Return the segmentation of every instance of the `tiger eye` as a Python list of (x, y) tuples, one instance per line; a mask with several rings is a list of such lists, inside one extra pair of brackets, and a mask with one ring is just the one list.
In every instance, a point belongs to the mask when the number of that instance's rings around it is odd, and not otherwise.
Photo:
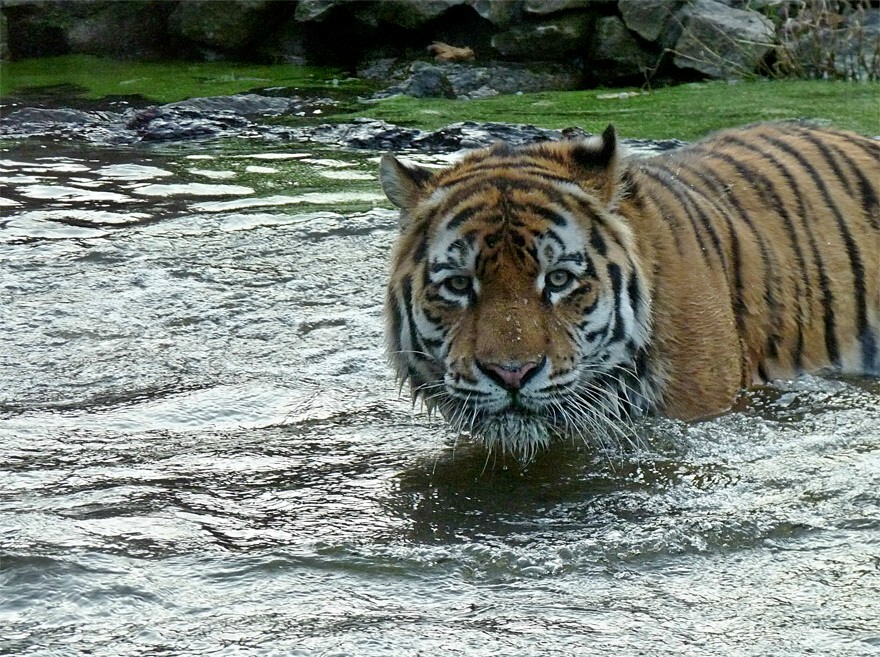
[(462, 275), (456, 275), (448, 278), (443, 281), (443, 284), (451, 291), (458, 294), (462, 294), (468, 292), (471, 286), (471, 281), (469, 277)]
[(547, 272), (545, 279), (545, 286), (551, 291), (558, 291), (566, 287), (571, 282), (573, 275), (566, 270), (559, 269)]

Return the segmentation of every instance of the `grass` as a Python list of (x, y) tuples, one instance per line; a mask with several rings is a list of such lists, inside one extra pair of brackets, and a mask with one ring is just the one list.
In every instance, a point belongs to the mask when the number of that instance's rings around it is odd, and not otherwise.
[(577, 126), (591, 132), (599, 132), (612, 122), (623, 137), (656, 139), (669, 138), (694, 139), (714, 130), (766, 120), (811, 119), (870, 135), (880, 135), (880, 84), (798, 80), (731, 82), (712, 82), (665, 87), (643, 94), (617, 97), (628, 90), (598, 90), (526, 94), (467, 101), (397, 97), (366, 105), (357, 115), (425, 129), (435, 129), (463, 120), (526, 123), (553, 129)]
[[(381, 119), (397, 124), (432, 130), (464, 120), (526, 123), (548, 128), (580, 127), (596, 133), (612, 122), (623, 137), (660, 139), (669, 138), (694, 139), (714, 130), (764, 120), (811, 119), (871, 135), (880, 135), (880, 84), (809, 80), (760, 80), (734, 83), (710, 82), (660, 88), (644, 94), (623, 93), (631, 90), (597, 90), (498, 96), (480, 100), (421, 99), (397, 97), (375, 102), (346, 102), (338, 115), (324, 114), (322, 120), (345, 121), (361, 116)], [(160, 104), (195, 97), (231, 94), (268, 87), (295, 88), (312, 95), (326, 95), (334, 89), (350, 100), (358, 93), (369, 95), (368, 84), (344, 78), (341, 70), (283, 65), (260, 66), (225, 62), (194, 63), (182, 62), (125, 62), (89, 56), (76, 55), (0, 63), (0, 99), (54, 87), (62, 89), (55, 99), (62, 106), (70, 96), (93, 100), (113, 96), (139, 96)], [(301, 122), (301, 118), (289, 117), (284, 121)]]
[(121, 61), (84, 55), (69, 55), (58, 57), (24, 60), (0, 63), (0, 98), (7, 98), (12, 94), (21, 95), (47, 88), (62, 87), (67, 90), (74, 86), (72, 96), (92, 100), (113, 96), (140, 96), (152, 102), (167, 103), (190, 98), (233, 94), (266, 87), (290, 87), (318, 92), (343, 86), (358, 89), (357, 81), (340, 81), (344, 76), (341, 71), (331, 68), (284, 65), (254, 65), (223, 62), (143, 62)]

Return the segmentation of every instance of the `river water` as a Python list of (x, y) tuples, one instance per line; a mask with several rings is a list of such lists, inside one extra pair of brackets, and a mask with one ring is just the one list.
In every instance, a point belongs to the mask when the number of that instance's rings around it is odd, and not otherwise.
[(0, 150), (0, 654), (25, 656), (213, 655), (619, 655), (880, 655), (880, 386), (876, 380), (806, 378), (753, 393), (738, 412), (696, 425), (660, 420), (644, 424), (642, 451), (610, 454), (575, 445), (557, 445), (525, 470), (491, 458), (412, 406), (391, 378), (383, 353), (381, 299), (395, 217), (380, 197), (374, 154), (258, 144), (115, 148), (27, 141)]

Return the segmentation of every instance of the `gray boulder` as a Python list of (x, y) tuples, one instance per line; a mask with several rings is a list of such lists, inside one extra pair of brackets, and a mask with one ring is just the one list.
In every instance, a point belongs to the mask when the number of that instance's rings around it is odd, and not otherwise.
[[(435, 64), (416, 62), (409, 66), (409, 76), (403, 81), (375, 94), (376, 99), (399, 94), (404, 94), (416, 97), (481, 98), (501, 94), (523, 93), (556, 90), (570, 90), (578, 87), (579, 75), (573, 70), (558, 66), (546, 66), (540, 71), (527, 69), (525, 65), (496, 63), (486, 66), (465, 65), (451, 63)], [(389, 76), (393, 77), (397, 74), (388, 72)], [(362, 73), (370, 73), (365, 68)], [(386, 70), (383, 66), (378, 71)]]
[(431, 20), (440, 16), (454, 6), (463, 4), (466, 0), (420, 0), (416, 2), (409, 0), (384, 0), (379, 3), (353, 3), (352, 6), (358, 19), (366, 24), (375, 25), (382, 23), (399, 26), (408, 29), (418, 29)]
[(586, 51), (593, 27), (592, 15), (583, 13), (576, 13), (536, 23), (528, 23), (520, 24), (494, 36), (491, 41), (492, 47), (504, 57), (530, 60), (539, 59), (551, 59)]
[(264, 0), (188, 0), (178, 4), (169, 18), (169, 28), (173, 35), (182, 36), (204, 46), (224, 51), (240, 49), (252, 40), (268, 3)]
[(166, 3), (142, 1), (131, 2), (106, 2), (83, 5), (83, 9), (93, 9), (78, 16), (72, 16), (66, 29), (66, 41), (71, 51), (77, 53), (135, 58), (147, 58), (162, 54), (166, 44), (167, 17), (172, 7)]
[(294, 18), (298, 21), (302, 22), (321, 21), (326, 20), (332, 9), (339, 4), (338, 0), (299, 0), (295, 9)]
[(678, 9), (684, 4), (684, 0), (619, 0), (618, 7), (622, 19), (627, 28), (631, 30), (647, 41), (653, 42), (660, 41), (667, 31), (669, 25)]
[(585, 9), (591, 4), (591, 0), (524, 0), (523, 9), (527, 14), (544, 15), (575, 9)]
[(594, 47), (591, 60), (594, 68), (594, 74), (602, 81), (611, 81), (619, 77), (642, 75), (657, 65), (659, 53), (645, 48), (625, 25), (621, 19), (615, 16), (607, 16), (598, 20), (593, 41)]
[(471, 5), (478, 15), (487, 20), (493, 25), (497, 27), (506, 27), (519, 21), (523, 15), (523, 0), (509, 0), (502, 2), (495, 0), (470, 0)]
[(713, 78), (729, 78), (752, 74), (767, 54), (774, 48), (775, 32), (773, 23), (768, 19), (754, 12), (736, 9), (716, 0), (697, 0), (692, 4), (685, 5), (676, 15), (681, 31), (673, 48), (675, 65), (680, 68), (693, 69)]

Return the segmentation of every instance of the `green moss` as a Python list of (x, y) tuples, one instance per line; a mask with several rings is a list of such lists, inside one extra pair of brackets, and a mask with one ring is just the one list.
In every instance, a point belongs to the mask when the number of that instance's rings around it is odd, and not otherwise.
[(88, 99), (98, 99), (110, 96), (141, 96), (151, 101), (161, 103), (172, 102), (190, 98), (232, 94), (265, 87), (288, 87), (317, 91), (337, 89), (341, 85), (354, 91), (364, 86), (356, 81), (339, 81), (343, 76), (338, 69), (282, 65), (252, 65), (223, 62), (128, 62), (83, 55), (71, 55), (59, 57), (2, 62), (0, 72), (0, 97), (6, 98), (12, 94), (20, 95), (48, 88), (63, 88), (66, 93)]
[(735, 83), (715, 82), (674, 86), (643, 93), (621, 90), (598, 90), (528, 94), (496, 97), (472, 101), (409, 98), (401, 96), (366, 105), (357, 114), (425, 129), (434, 129), (463, 120), (525, 123), (555, 129), (576, 126), (598, 133), (609, 123), (614, 123), (622, 136), (636, 138), (679, 138), (691, 140), (717, 129), (767, 120), (810, 119), (872, 135), (880, 134), (880, 84), (815, 81), (756, 81)]

